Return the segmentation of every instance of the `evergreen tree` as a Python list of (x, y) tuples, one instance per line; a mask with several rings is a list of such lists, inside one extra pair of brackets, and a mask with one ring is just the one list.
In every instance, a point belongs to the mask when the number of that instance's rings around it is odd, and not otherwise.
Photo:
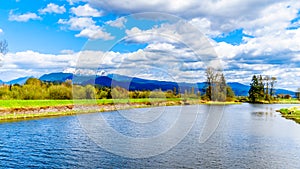
[(265, 98), (265, 94), (264, 87), (265, 89), (264, 85), (264, 81), (262, 75), (260, 75), (258, 79), (258, 85), (259, 83), (258, 92), (258, 99), (262, 100), (263, 99)]
[(249, 98), (250, 102), (254, 103), (258, 101), (260, 95), (261, 89), (261, 84), (260, 84), (258, 79), (257, 78), (255, 74), (252, 78), (252, 83), (251, 81), (249, 92), (248, 91), (249, 95)]

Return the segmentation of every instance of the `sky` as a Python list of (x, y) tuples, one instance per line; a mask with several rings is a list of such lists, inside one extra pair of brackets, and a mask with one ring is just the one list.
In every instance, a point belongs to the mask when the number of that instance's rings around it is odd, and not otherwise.
[(179, 82), (200, 82), (205, 81), (205, 69), (209, 66), (223, 71), (228, 82), (238, 82), (249, 85), (253, 74), (260, 74), (278, 77), (276, 87), (295, 90), (300, 86), (300, 0), (279, 0), (275, 1), (267, 0), (234, 0), (230, 1), (220, 0), (208, 0), (204, 1), (188, 0), (182, 1), (178, 0), (150, 1), (143, 0), (129, 1), (107, 0), (41, 0), (37, 1), (27, 0), (1, 0), (0, 5), (0, 40), (7, 40), (9, 51), (6, 55), (0, 55), (0, 80), (7, 81), (21, 77), (30, 76), (38, 77), (44, 74), (54, 72), (67, 72), (83, 74), (99, 74), (103, 75), (115, 73), (130, 76), (160, 80), (169, 80)]

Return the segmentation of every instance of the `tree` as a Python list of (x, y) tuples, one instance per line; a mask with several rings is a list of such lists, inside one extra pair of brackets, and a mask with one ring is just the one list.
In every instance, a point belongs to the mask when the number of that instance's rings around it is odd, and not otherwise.
[(41, 86), (42, 82), (42, 81), (36, 78), (28, 78), (26, 82), (25, 81), (25, 85), (26, 85)]
[(296, 96), (299, 100), (300, 98), (300, 89), (299, 87), (296, 93)]
[(0, 40), (0, 53), (4, 55), (8, 52), (8, 44), (6, 40), (2, 40), (1, 42)]
[(227, 86), (225, 77), (223, 73), (219, 71), (212, 68), (213, 67), (208, 67), (206, 71), (206, 75), (207, 79), (206, 84), (207, 85), (206, 90), (206, 98), (210, 100), (217, 101), (225, 101), (227, 96), (226, 94), (227, 90)]
[(270, 91), (270, 95), (272, 98), (275, 94), (275, 91), (274, 86), (276, 82), (277, 78), (275, 77), (271, 77), (270, 88), (271, 86)]
[(111, 91), (111, 95), (113, 99), (124, 99), (129, 98), (129, 92), (125, 89), (118, 86), (114, 87)]
[(250, 83), (250, 88), (248, 94), (249, 92), (249, 98), (250, 102), (254, 103), (258, 101), (259, 99), (259, 98), (261, 91), (261, 85), (258, 80), (256, 76), (257, 75), (253, 75), (251, 85)]
[(258, 99), (265, 99), (265, 93), (264, 88), (265, 90), (264, 81), (262, 75), (260, 75), (258, 79), (258, 92), (257, 90), (258, 94)]
[(265, 100), (270, 100), (269, 93), (269, 85), (270, 75), (269, 77), (268, 75), (264, 77), (265, 85), (266, 89), (265, 90)]
[(214, 78), (215, 75), (214, 70), (212, 67), (208, 67), (206, 71), (206, 79), (207, 77), (206, 83), (207, 87), (206, 88), (206, 95), (210, 101), (212, 98), (212, 84), (214, 80), (215, 76)]
[(49, 92), (49, 99), (71, 99), (72, 97), (72, 89), (69, 87), (62, 85), (54, 85), (50, 86), (48, 90)]
[(209, 100), (213, 100), (215, 101), (219, 99), (220, 85), (220, 79), (221, 75), (218, 71), (211, 67), (208, 67), (206, 71), (206, 75), (207, 79), (206, 84), (206, 96)]
[(235, 94), (231, 87), (229, 86), (227, 86), (226, 89), (226, 99), (232, 100), (233, 98), (234, 100)]
[(86, 97), (84, 98), (89, 99), (95, 99), (96, 92), (95, 87), (91, 85), (87, 85), (86, 87), (85, 85), (85, 95)]

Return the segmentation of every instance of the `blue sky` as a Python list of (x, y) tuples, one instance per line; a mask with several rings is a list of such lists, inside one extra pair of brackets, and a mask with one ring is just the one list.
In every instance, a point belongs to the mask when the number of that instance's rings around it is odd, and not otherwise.
[(204, 71), (207, 66), (222, 68), (228, 80), (249, 84), (252, 74), (259, 74), (276, 76), (279, 82), (277, 86), (294, 90), (299, 87), (300, 61), (300, 2), (293, 0), (281, 0), (274, 2), (254, 0), (226, 2), (209, 0), (204, 2), (171, 0), (161, 1), (149, 1), (141, 0), (125, 2), (114, 0), (105, 0), (101, 1), (93, 0), (44, 0), (32, 2), (32, 0), (6, 0), (0, 2), (0, 40), (6, 39), (9, 44), (9, 52), (5, 55), (0, 57), (1, 61), (0, 79), (5, 81), (26, 76), (33, 76), (38, 77), (44, 73), (57, 72), (72, 72), (90, 74), (94, 74), (98, 71), (109, 73), (116, 73), (153, 79), (192, 82), (205, 81)]

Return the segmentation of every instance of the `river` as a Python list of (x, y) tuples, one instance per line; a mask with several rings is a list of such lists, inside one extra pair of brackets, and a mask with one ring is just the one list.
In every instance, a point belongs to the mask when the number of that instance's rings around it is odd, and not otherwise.
[[(52, 118), (6, 123), (0, 124), (0, 168), (30, 168), (34, 167), (41, 168), (300, 168), (300, 125), (292, 121), (282, 118), (276, 109), (293, 106), (294, 105), (260, 105), (242, 104), (238, 105), (215, 106), (201, 105), (162, 107), (125, 110), (110, 112)], [(213, 107), (217, 107), (217, 116), (209, 117)], [(205, 139), (201, 141), (201, 135), (206, 131), (210, 132)], [(112, 128), (120, 135), (112, 135), (107, 128)], [(161, 136), (157, 142), (154, 136)], [(209, 125), (209, 118), (214, 119)], [(138, 140), (134, 138), (143, 138)]]

